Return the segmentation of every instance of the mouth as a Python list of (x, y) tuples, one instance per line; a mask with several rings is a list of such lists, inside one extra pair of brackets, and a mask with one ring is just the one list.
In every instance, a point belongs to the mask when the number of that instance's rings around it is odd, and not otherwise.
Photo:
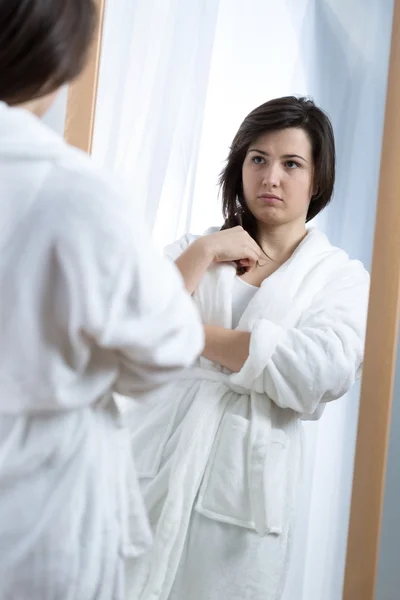
[(266, 204), (277, 204), (282, 202), (282, 200), (280, 197), (273, 194), (267, 194), (262, 194), (257, 197), (261, 200)]

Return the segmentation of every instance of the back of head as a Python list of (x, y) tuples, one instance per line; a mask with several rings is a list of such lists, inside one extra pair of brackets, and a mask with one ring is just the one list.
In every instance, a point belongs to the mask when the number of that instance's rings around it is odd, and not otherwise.
[(51, 93), (78, 76), (84, 67), (88, 49), (91, 42), (96, 20), (96, 10), (94, 0), (0, 0), (0, 100), (12, 105), (22, 104)]

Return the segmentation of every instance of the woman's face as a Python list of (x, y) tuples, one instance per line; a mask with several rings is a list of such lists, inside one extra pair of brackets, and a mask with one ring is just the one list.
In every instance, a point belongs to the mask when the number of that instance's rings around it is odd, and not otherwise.
[(297, 222), (305, 224), (309, 205), (313, 190), (314, 167), (313, 163), (311, 142), (305, 131), (299, 128), (289, 128), (279, 131), (266, 133), (249, 146), (242, 168), (242, 176), (244, 196), (248, 207), (261, 226), (279, 226), (284, 224)]

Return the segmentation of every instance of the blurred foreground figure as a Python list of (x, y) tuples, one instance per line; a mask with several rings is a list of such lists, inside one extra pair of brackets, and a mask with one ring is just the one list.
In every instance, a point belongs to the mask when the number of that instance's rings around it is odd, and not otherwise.
[(118, 600), (123, 597), (123, 558), (139, 556), (150, 544), (151, 537), (124, 431), (121, 427), (112, 393), (117, 392), (129, 396), (149, 391), (171, 379), (179, 370), (191, 363), (202, 350), (203, 327), (175, 266), (154, 254), (137, 208), (112, 181), (96, 172), (87, 156), (69, 147), (40, 121), (61, 87), (82, 71), (97, 17), (93, 0), (0, 0), (0, 477), (0, 600)]

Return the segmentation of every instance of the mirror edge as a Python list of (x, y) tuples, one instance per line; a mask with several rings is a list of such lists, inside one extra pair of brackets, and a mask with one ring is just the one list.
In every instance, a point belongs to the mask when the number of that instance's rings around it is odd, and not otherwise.
[(400, 152), (400, 81), (397, 64), (400, 64), (400, 0), (394, 0), (394, 8), (385, 115), (375, 229), (364, 365), (361, 389), (359, 416), (345, 573), (343, 600), (374, 600), (377, 574), (391, 413), (395, 374), (400, 306), (400, 171), (398, 163)]
[(95, 0), (98, 11), (98, 19), (93, 41), (86, 67), (80, 76), (69, 86), (68, 93), (67, 108), (64, 135), (66, 142), (90, 154), (92, 150), (98, 86), (102, 43), (106, 0)]

